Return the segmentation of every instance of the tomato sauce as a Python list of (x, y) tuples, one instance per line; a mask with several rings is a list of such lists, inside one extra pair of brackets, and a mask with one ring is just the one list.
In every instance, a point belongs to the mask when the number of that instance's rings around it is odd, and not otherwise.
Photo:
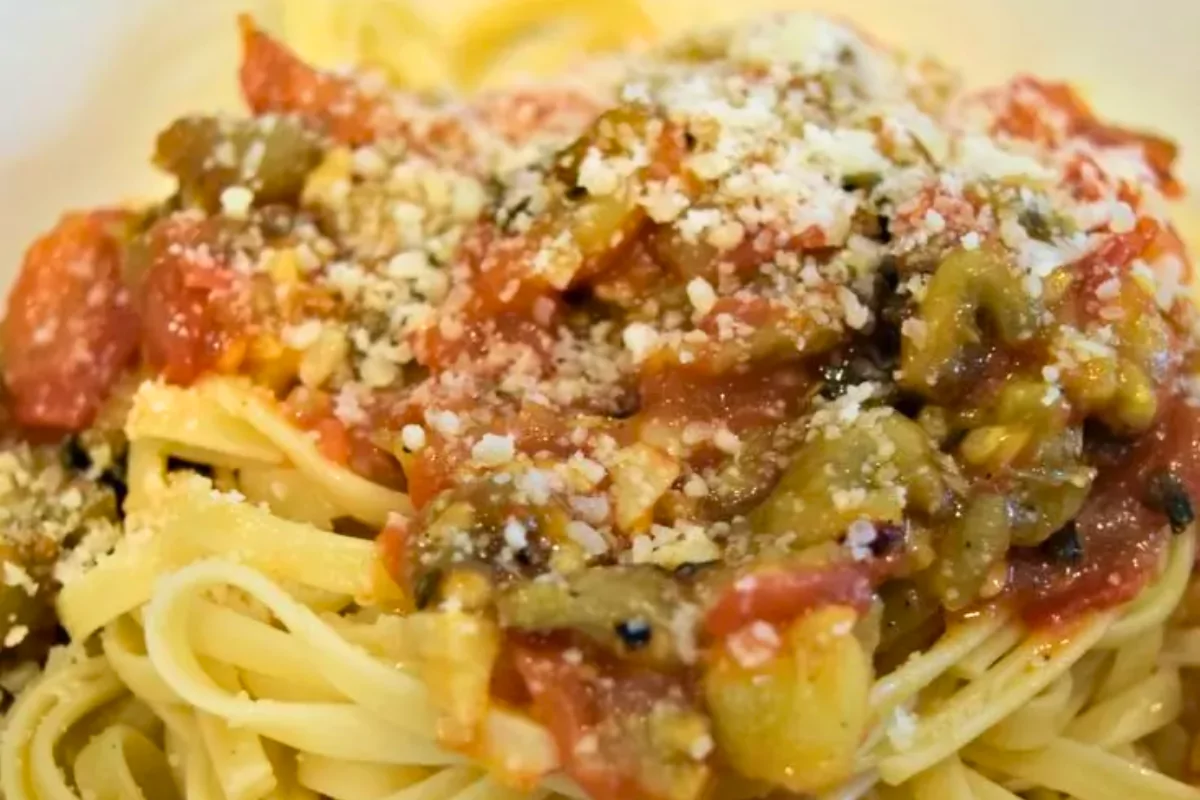
[[(441, 493), (455, 485), (462, 476), (462, 470), (471, 457), (463, 443), (464, 437), (480, 436), (486, 433), (512, 437), (515, 451), (530, 456), (547, 456), (561, 459), (567, 457), (578, 448), (570, 442), (570, 433), (573, 427), (571, 415), (557, 416), (538, 404), (526, 403), (516, 407), (499, 407), (490, 409), (492, 418), (484, 424), (472, 424), (469, 417), (460, 414), (458, 418), (470, 427), (455, 437), (445, 437), (433, 429), (427, 429), (425, 445), (406, 457), (407, 490), (416, 508), (421, 509)], [(411, 422), (418, 422), (423, 418), (418, 408), (412, 407), (405, 415)]]
[(709, 364), (700, 362), (688, 365), (672, 364), (648, 366), (639, 379), (640, 411), (636, 418), (639, 423), (648, 420), (674, 424), (693, 422), (721, 424), (736, 433), (780, 422), (805, 403), (814, 380), (807, 367), (796, 362), (760, 363), (726, 372), (714, 372)]
[(1133, 598), (1155, 574), (1167, 541), (1167, 517), (1147, 505), (1151, 478), (1165, 471), (1179, 479), (1192, 499), (1200, 497), (1200, 410), (1177, 398), (1162, 412), (1155, 428), (1140, 438), (1117, 464), (1103, 467), (1075, 524), (1084, 555), (1078, 564), (1062, 563), (1035, 548), (1014, 548), (1010, 553), (1009, 595), (1032, 624), (1051, 624), (1067, 620), (1087, 610), (1105, 608)]
[(414, 572), (410, 557), (412, 550), (411, 542), (412, 524), (407, 518), (401, 515), (394, 515), (387, 523), (375, 539), (379, 552), (379, 557), (388, 574), (402, 586), (407, 587), (412, 585)]
[(469, 458), (469, 454), (464, 448), (435, 436), (419, 452), (409, 457), (405, 466), (405, 472), (407, 479), (407, 490), (415, 508), (419, 510), (424, 508), (442, 492), (454, 486), (458, 477), (461, 465)]
[(577, 89), (569, 87), (548, 87), (534, 91), (520, 88), (512, 90), (487, 92), (474, 101), (472, 109), (484, 123), (514, 144), (526, 142), (536, 135), (548, 132), (572, 135), (603, 110), (595, 98)]
[(1097, 297), (1097, 288), (1112, 277), (1126, 271), (1133, 261), (1144, 254), (1162, 232), (1160, 226), (1153, 220), (1144, 217), (1139, 219), (1134, 229), (1126, 233), (1110, 236), (1098, 247), (1078, 262), (1072, 270), (1080, 277), (1074, 287), (1075, 295), (1087, 316), (1095, 317), (1101, 304)]

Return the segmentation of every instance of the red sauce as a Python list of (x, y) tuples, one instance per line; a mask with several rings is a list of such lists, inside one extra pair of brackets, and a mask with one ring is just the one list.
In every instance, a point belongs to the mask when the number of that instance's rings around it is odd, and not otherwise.
[(813, 379), (806, 367), (794, 362), (779, 363), (758, 363), (727, 372), (713, 372), (703, 363), (649, 366), (639, 379), (640, 412), (634, 420), (639, 423), (647, 420), (680, 425), (690, 422), (722, 424), (735, 433), (781, 422), (805, 403)]
[(1105, 195), (1107, 188), (1105, 183), (1103, 171), (1092, 156), (1080, 153), (1076, 155), (1066, 167), (1063, 174), (1063, 182), (1076, 200), (1092, 202), (1098, 201)]
[[(689, 276), (678, 267), (673, 273), (664, 268), (664, 264), (671, 264), (665, 257), (652, 251), (656, 245), (653, 235), (648, 241), (636, 240), (626, 252), (601, 274), (596, 276), (590, 283), (595, 296), (604, 301), (628, 308), (635, 308), (644, 303), (646, 298), (653, 297), (667, 287), (677, 283), (680, 277), (685, 279)], [(710, 263), (715, 281), (716, 260)], [(660, 251), (666, 246), (659, 244)]]
[[(408, 480), (407, 490), (416, 508), (421, 509), (441, 493), (456, 484), (470, 455), (462, 442), (489, 433), (513, 438), (515, 451), (532, 456), (546, 455), (564, 459), (577, 449), (568, 438), (573, 426), (571, 415), (555, 415), (543, 406), (530, 403), (516, 408), (493, 408), (493, 418), (484, 425), (471, 425), (471, 418), (462, 413), (458, 417), (465, 427), (456, 438), (445, 438), (433, 430), (426, 430), (426, 442), (422, 448), (408, 457), (405, 468)], [(412, 422), (421, 419), (420, 412), (413, 408), (407, 415)]]
[(998, 130), (1020, 138), (1052, 144), (1057, 143), (1062, 135), (1080, 137), (1099, 147), (1140, 147), (1164, 192), (1171, 196), (1179, 196), (1182, 188), (1173, 175), (1173, 167), (1179, 150), (1174, 143), (1156, 135), (1109, 124), (1098, 119), (1088, 104), (1067, 84), (1043, 81), (1026, 76), (1013, 80), (1005, 97), (1006, 102), (996, 126)]
[(1141, 438), (1119, 465), (1103, 468), (1076, 523), (1083, 551), (1081, 564), (1062, 564), (1033, 548), (1017, 548), (1010, 552), (1011, 569), (1008, 592), (1032, 624), (1050, 624), (1067, 620), (1087, 610), (1109, 607), (1134, 597), (1154, 575), (1167, 541), (1166, 517), (1144, 505), (1150, 477), (1165, 469), (1181, 480), (1192, 498), (1200, 498), (1200, 410), (1177, 399), (1163, 411), (1156, 427)]
[(814, 609), (829, 605), (848, 605), (863, 613), (874, 599), (869, 565), (862, 563), (815, 566), (766, 567), (736, 579), (708, 609), (704, 622), (705, 631), (715, 638), (725, 637), (757, 621), (775, 624), (793, 620)]
[(602, 111), (595, 98), (571, 87), (547, 87), (534, 90), (517, 88), (512, 90), (487, 92), (474, 100), (473, 109), (486, 125), (514, 144), (524, 143), (535, 136), (551, 132), (566, 135), (573, 135)]
[(139, 323), (129, 293), (121, 282), (123, 236), (135, 217), (128, 212), (106, 210), (65, 216), (54, 229), (37, 240), (27, 251), (17, 281), (8, 299), (7, 312), (0, 331), (4, 354), (3, 372), (13, 416), (21, 425), (77, 431), (89, 426), (115, 381), (136, 355)]

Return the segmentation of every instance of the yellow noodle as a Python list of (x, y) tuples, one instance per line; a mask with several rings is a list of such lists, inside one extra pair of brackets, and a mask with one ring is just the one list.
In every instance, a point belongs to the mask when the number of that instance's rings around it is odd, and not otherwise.
[(1064, 792), (1081, 800), (1196, 800), (1197, 790), (1154, 771), (1143, 768), (1094, 746), (1059, 738), (1045, 748), (1029, 753), (1009, 753), (977, 745), (969, 746), (963, 754), (966, 760), (996, 772), (1030, 781), (1036, 785)]

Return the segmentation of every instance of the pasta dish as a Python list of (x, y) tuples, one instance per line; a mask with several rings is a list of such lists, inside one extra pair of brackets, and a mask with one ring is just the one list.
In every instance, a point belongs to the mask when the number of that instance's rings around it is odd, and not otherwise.
[(378, 63), (352, 71), (312, 66), (248, 18), (241, 19), (243, 116), (188, 116), (170, 123), (154, 142), (153, 161), (178, 187), (160, 203), (72, 211), (29, 246), (0, 327), (3, 392), (0, 456), (0, 793), (8, 800), (739, 800), (798, 797), (838, 800), (1200, 800), (1200, 582), (1192, 582), (1200, 472), (1200, 307), (1190, 259), (1167, 210), (1182, 195), (1171, 141), (1104, 122), (1070, 86), (1025, 76), (986, 90), (966, 90), (944, 66), (903, 54), (840, 21), (797, 12), (699, 33), (580, 65), (545, 80), (492, 86), (460, 96), (419, 91)]

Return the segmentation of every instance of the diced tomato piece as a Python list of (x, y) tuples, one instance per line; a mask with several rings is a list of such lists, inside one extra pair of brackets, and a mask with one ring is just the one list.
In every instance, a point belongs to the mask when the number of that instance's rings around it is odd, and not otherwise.
[(385, 96), (371, 94), (355, 79), (322, 72), (305, 63), (291, 51), (259, 29), (247, 15), (239, 19), (243, 49), (243, 61), (240, 71), (241, 88), (247, 103), (255, 113), (297, 114), (341, 143), (354, 146), (370, 143), (381, 137), (398, 134), (403, 128), (402, 122)]
[(720, 638), (731, 634), (755, 622), (781, 623), (794, 619), (815, 608), (834, 604), (851, 606), (862, 612), (869, 607), (873, 596), (871, 579), (866, 568), (858, 564), (836, 564), (827, 566), (802, 565), (787, 568), (769, 567), (738, 578), (722, 593), (706, 613), (705, 628), (710, 635)]
[(552, 345), (548, 334), (561, 320), (562, 302), (543, 277), (530, 272), (531, 244), (525, 237), (504, 237), (493, 222), (481, 221), (467, 229), (454, 260), (471, 268), (470, 278), (454, 286), (450, 294), (430, 323), (414, 332), (412, 343), (418, 362), (436, 372), (460, 364), (463, 360), (478, 361), (500, 343), (524, 343), (543, 355)]
[(11, 394), (12, 412), (22, 425), (77, 431), (89, 425), (117, 378), (136, 353), (139, 324), (121, 274), (123, 229), (134, 219), (131, 213), (116, 210), (68, 215), (51, 231), (39, 239), (28, 249), (17, 282), (9, 297), (6, 316), (0, 330), (4, 351), (4, 380)]
[(141, 288), (140, 303), (144, 326), (142, 347), (146, 362), (170, 382), (188, 385), (207, 372), (230, 372), (236, 369), (245, 353), (251, 327), (250, 290), (248, 279), (227, 266), (220, 242), (219, 221), (179, 215), (161, 221), (147, 235), (150, 263)]
[[(567, 659), (563, 646), (521, 642), (512, 647), (513, 662), (533, 700), (533, 715), (547, 727), (555, 740), (564, 769), (593, 800), (636, 800), (672, 795), (670, 787), (653, 785), (664, 755), (639, 736), (629, 734), (650, 716), (650, 711), (672, 705), (683, 710), (686, 705), (679, 678), (648, 671), (625, 671), (595, 663), (592, 658)], [(707, 774), (705, 766), (697, 761), (690, 766), (700, 776)]]
[(598, 753), (582, 753), (579, 744), (598, 722), (598, 714), (586, 680), (578, 666), (570, 664), (557, 650), (524, 648), (515, 653), (515, 663), (533, 700), (535, 716), (550, 728), (566, 770), (594, 800), (621, 800), (634, 794), (635, 788), (629, 776), (621, 774), (615, 763), (599, 757)]

